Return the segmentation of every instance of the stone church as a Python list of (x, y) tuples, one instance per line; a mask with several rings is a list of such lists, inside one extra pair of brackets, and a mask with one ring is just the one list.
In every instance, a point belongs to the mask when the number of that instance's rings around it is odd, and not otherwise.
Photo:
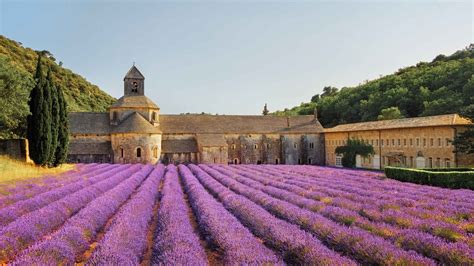
[(160, 114), (160, 108), (151, 100), (145, 96), (145, 78), (136, 67), (132, 66), (124, 78), (124, 95), (108, 108), (108, 112), (101, 113), (83, 112), (70, 113), (70, 143), (68, 161), (86, 163), (92, 162), (125, 163), (181, 163), (262, 164), (314, 164), (323, 165), (325, 161), (324, 139), (323, 128), (315, 115), (295, 116), (291, 117), (258, 115), (203, 115), (199, 114), (169, 115)]

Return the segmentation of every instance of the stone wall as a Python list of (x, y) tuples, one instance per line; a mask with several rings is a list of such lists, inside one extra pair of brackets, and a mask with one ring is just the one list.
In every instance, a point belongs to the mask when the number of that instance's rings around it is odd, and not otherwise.
[(246, 135), (227, 135), (225, 136), (228, 147), (228, 162), (234, 164), (277, 164), (281, 163), (281, 147), (280, 136), (277, 134), (248, 134)]
[(10, 139), (6, 140), (0, 140), (0, 155), (5, 155), (10, 157), (11, 158), (27, 162), (31, 161), (30, 160), (29, 158), (28, 143), (27, 139)]
[[(365, 141), (374, 147), (375, 155), (367, 158), (361, 158), (361, 167), (368, 168), (376, 168), (380, 163), (381, 169), (385, 166), (400, 166), (416, 168), (418, 162), (418, 168), (424, 165), (420, 162), (425, 161), (424, 166), (428, 168), (432, 167), (436, 168), (441, 167), (456, 167), (456, 162), (454, 151), (454, 147), (451, 143), (454, 137), (454, 129), (450, 127), (440, 127), (408, 128), (398, 129), (376, 130), (345, 132), (326, 132), (325, 136), (326, 158), (326, 164), (334, 167), (336, 158), (335, 149), (338, 146), (343, 146), (348, 138), (357, 138)], [(401, 155), (393, 157), (397, 154)]]
[(202, 147), (202, 149), (200, 152), (200, 163), (211, 163), (222, 164), (226, 164), (228, 163), (228, 159), (227, 147)]
[(124, 134), (111, 134), (111, 143), (113, 151), (113, 159), (114, 163), (157, 163), (161, 155), (161, 134), (139, 134), (128, 133)]

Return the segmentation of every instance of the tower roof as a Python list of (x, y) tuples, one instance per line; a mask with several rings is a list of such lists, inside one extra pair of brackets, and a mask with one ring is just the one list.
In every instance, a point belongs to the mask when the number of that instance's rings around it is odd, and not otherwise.
[(147, 97), (143, 95), (140, 95), (136, 96), (123, 96), (110, 106), (110, 108), (142, 108), (159, 109), (159, 108), (152, 100)]
[(112, 133), (139, 133), (146, 134), (161, 133), (161, 132), (159, 128), (152, 125), (142, 116), (136, 112), (134, 112), (128, 117), (119, 125), (116, 127), (112, 129)]
[(134, 64), (127, 73), (124, 78), (124, 80), (127, 79), (145, 79), (145, 78)]

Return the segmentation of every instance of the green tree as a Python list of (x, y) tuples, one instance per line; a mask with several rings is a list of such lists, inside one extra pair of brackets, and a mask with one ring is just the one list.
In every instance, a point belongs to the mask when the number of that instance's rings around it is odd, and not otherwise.
[(0, 139), (18, 138), (26, 135), (26, 118), (29, 113), (28, 100), (29, 94), (35, 83), (31, 75), (27, 72), (16, 67), (11, 60), (0, 54), (0, 105), (3, 109), (0, 113)]
[(36, 151), (40, 154), (41, 160), (36, 163), (43, 165), (48, 165), (50, 161), (52, 138), (51, 126), (52, 122), (51, 108), (52, 104), (51, 91), (51, 84), (47, 81), (51, 79), (51, 72), (49, 69), (45, 82), (43, 82), (43, 92), (41, 112), (38, 118), (38, 122), (41, 126), (40, 125), (39, 140), (39, 149)]
[(365, 158), (374, 153), (373, 146), (361, 140), (357, 139), (348, 139), (346, 144), (344, 146), (340, 146), (336, 147), (335, 152), (343, 155), (342, 162), (342, 166), (350, 168), (354, 168), (356, 164), (356, 155), (359, 155)]
[(61, 164), (65, 162), (67, 157), (68, 150), (69, 144), (69, 124), (67, 108), (67, 104), (64, 98), (63, 91), (60, 85), (57, 88), (57, 95), (59, 110), (59, 117), (58, 138), (58, 142), (55, 153), (55, 158), (54, 165), (56, 166)]
[[(466, 131), (460, 133), (455, 137), (453, 141), (453, 145), (455, 146), (455, 152), (463, 153), (468, 154), (473, 154), (474, 152), (474, 125), (472, 125), (468, 127)], [(464, 108), (463, 107), (461, 114), (465, 117), (469, 119), (473, 124), (474, 122), (474, 104), (472, 104), (468, 106)]]
[(50, 146), (45, 145), (47, 139), (44, 135), (47, 130), (45, 120), (44, 113), (48, 111), (48, 106), (45, 107), (44, 92), (44, 88), (46, 84), (46, 81), (43, 75), (42, 68), (42, 58), (39, 54), (35, 77), (36, 83), (30, 94), (29, 105), (31, 114), (27, 117), (27, 134), (29, 142), (29, 153), (32, 160), (37, 164), (43, 165), (47, 163), (49, 158), (49, 150), (45, 150)]
[(379, 120), (388, 120), (404, 118), (400, 111), (398, 107), (390, 107), (388, 108), (382, 109), (379, 116), (376, 118)]
[(49, 159), (49, 164), (51, 165), (55, 164), (55, 155), (58, 143), (59, 126), (60, 118), (60, 106), (58, 96), (57, 87), (53, 81), (52, 76), (48, 74), (47, 82), (49, 86), (51, 94), (51, 103), (50, 107), (51, 113), (51, 143)]

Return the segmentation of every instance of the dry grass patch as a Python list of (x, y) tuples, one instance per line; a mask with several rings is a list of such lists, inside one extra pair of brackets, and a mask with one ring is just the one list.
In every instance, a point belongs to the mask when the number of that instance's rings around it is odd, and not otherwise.
[(52, 168), (41, 167), (36, 165), (12, 159), (7, 156), (0, 156), (0, 195), (6, 193), (5, 189), (11, 185), (15, 185), (17, 182), (30, 181), (35, 182), (33, 179), (47, 175), (57, 175), (67, 171), (75, 169), (75, 165), (71, 164), (65, 164), (58, 167)]

